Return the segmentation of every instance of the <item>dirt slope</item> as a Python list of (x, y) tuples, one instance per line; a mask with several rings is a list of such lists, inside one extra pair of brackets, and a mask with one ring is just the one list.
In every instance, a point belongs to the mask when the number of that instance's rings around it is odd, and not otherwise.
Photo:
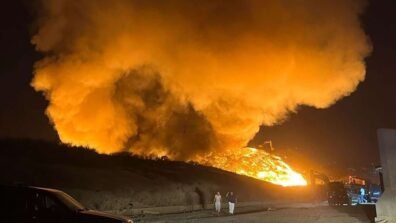
[(122, 211), (133, 208), (180, 205), (205, 205), (212, 201), (212, 195), (219, 190), (223, 195), (228, 191), (235, 191), (240, 202), (247, 201), (305, 200), (309, 197), (308, 188), (285, 188), (243, 176), (220, 170), (191, 163), (163, 160), (156, 160), (144, 159), (125, 154), (101, 155), (92, 150), (81, 148), (72, 148), (54, 143), (28, 140), (0, 140), (0, 183), (7, 184), (14, 183), (57, 188), (64, 190), (74, 196), (84, 204), (89, 207), (102, 210), (109, 210)]

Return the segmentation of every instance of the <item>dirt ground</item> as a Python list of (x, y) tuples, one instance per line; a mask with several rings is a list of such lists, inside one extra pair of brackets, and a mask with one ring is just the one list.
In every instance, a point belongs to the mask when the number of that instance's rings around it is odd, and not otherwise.
[(232, 216), (226, 214), (226, 209), (219, 217), (213, 212), (215, 211), (208, 210), (186, 213), (166, 215), (156, 216), (146, 216), (142, 218), (137, 217), (133, 220), (138, 223), (216, 223), (261, 223), (265, 222), (274, 223), (289, 223), (293, 222), (298, 223), (357, 223), (365, 222), (370, 223), (369, 217), (362, 207), (355, 206), (349, 207), (338, 207), (318, 206), (316, 207), (292, 208), (284, 208), (273, 210), (264, 210), (252, 212), (238, 213)]

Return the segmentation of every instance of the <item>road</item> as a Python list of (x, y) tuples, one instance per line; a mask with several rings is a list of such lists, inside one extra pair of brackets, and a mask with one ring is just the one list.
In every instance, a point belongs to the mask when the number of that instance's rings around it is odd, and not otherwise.
[(216, 223), (261, 223), (265, 222), (272, 223), (288, 223), (292, 222), (299, 223), (358, 223), (365, 222), (370, 223), (370, 221), (362, 207), (355, 206), (349, 207), (338, 207), (319, 206), (315, 207), (293, 208), (283, 208), (272, 210), (265, 210), (243, 213), (236, 213), (233, 217), (223, 212), (219, 217), (212, 211), (208, 210), (186, 213), (163, 215), (138, 217), (133, 220), (138, 223)]

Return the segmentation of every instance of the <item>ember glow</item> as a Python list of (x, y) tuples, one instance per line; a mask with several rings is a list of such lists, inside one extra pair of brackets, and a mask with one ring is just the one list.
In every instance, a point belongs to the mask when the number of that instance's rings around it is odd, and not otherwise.
[(237, 150), (228, 150), (221, 153), (211, 154), (199, 160), (202, 164), (212, 166), (221, 169), (269, 182), (284, 186), (303, 186), (307, 185), (307, 182), (302, 175), (294, 170), (279, 157), (258, 149), (249, 147), (245, 147)]

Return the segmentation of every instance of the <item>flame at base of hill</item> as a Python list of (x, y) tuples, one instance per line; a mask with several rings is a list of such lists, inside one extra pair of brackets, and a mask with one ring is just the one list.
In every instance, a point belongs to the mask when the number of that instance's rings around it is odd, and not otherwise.
[(221, 169), (255, 178), (261, 180), (284, 186), (303, 186), (307, 185), (307, 182), (302, 175), (294, 170), (279, 157), (258, 149), (249, 147), (245, 147), (238, 150), (228, 150), (222, 153), (211, 154), (200, 158), (198, 162), (207, 165)]

